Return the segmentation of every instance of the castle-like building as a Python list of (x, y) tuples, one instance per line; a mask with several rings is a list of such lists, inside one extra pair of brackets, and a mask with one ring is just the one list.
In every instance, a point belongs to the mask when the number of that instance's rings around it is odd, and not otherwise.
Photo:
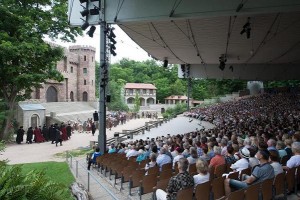
[(60, 71), (64, 78), (64, 81), (58, 82), (53, 80), (49, 80), (39, 88), (35, 88), (35, 92), (32, 92), (31, 98), (39, 102), (52, 102), (85, 101), (95, 101), (95, 54), (96, 48), (89, 46), (81, 46), (77, 45), (75, 46), (70, 46), (69, 49), (65, 49), (64, 58), (58, 62), (56, 66), (58, 71)]

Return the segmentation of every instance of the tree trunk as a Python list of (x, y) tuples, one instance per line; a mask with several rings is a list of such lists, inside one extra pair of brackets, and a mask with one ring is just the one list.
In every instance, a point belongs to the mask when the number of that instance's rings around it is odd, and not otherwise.
[(10, 137), (11, 129), (13, 128), (12, 124), (12, 120), (14, 115), (14, 102), (9, 102), (8, 104), (9, 110), (7, 112), (6, 119), (4, 121), (4, 130), (0, 136), (0, 140), (8, 140)]
[(86, 190), (82, 184), (75, 182), (71, 185), (71, 190), (73, 195), (75, 196), (77, 200), (88, 200), (90, 199), (88, 191)]

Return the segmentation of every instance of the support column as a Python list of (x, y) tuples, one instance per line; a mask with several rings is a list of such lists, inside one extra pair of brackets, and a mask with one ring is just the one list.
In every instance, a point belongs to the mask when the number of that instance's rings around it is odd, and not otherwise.
[(102, 21), (100, 25), (100, 71), (99, 76), (100, 80), (99, 91), (100, 96), (99, 101), (99, 127), (98, 144), (101, 153), (105, 153), (106, 151), (106, 89), (108, 81), (105, 76), (108, 76), (104, 74), (107, 73), (108, 67), (106, 52), (106, 34), (107, 26), (105, 21)]
[(188, 64), (186, 65), (187, 81), (187, 111), (190, 111), (190, 101), (191, 85), (190, 70), (190, 65)]

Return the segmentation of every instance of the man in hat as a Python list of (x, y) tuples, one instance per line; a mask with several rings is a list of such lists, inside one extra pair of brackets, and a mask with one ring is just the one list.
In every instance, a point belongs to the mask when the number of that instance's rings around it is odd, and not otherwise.
[(231, 188), (235, 189), (237, 190), (246, 188), (250, 185), (254, 184), (255, 183), (262, 182), (265, 180), (269, 179), (274, 178), (274, 169), (270, 164), (268, 161), (269, 159), (270, 154), (268, 150), (262, 149), (256, 153), (256, 156), (260, 163), (260, 165), (257, 165), (252, 171), (252, 172), (251, 176), (245, 175), (243, 175), (242, 180), (243, 181), (240, 181), (232, 179), (227, 178), (224, 182), (225, 192), (227, 197), (231, 192)]
[(249, 167), (249, 163), (250, 151), (245, 147), (239, 150), (239, 154), (241, 157), (241, 159), (240, 159), (233, 164), (232, 164), (230, 168), (234, 171), (234, 172), (244, 170), (242, 169), (247, 169)]

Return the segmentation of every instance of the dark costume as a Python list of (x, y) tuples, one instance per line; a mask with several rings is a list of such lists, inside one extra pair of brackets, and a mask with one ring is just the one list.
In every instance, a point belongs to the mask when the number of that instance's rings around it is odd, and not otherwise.
[(59, 129), (58, 125), (56, 125), (54, 129), (55, 129), (55, 139), (56, 147), (59, 142), (61, 147), (62, 145), (62, 134), (60, 130)]
[(18, 144), (22, 144), (21, 143), (23, 140), (23, 138), (25, 131), (24, 131), (22, 126), (18, 129), (17, 134), (16, 141)]
[(94, 136), (96, 129), (95, 123), (93, 122), (91, 126), (92, 132), (93, 137)]
[(64, 140), (62, 141), (68, 140), (67, 131), (65, 125), (62, 125), (60, 129), (60, 130), (62, 133), (61, 139)]
[(29, 142), (31, 145), (33, 136), (33, 131), (32, 127), (29, 127), (27, 132), (27, 136), (26, 141), (29, 145)]
[(68, 139), (70, 139), (71, 138), (72, 128), (69, 123), (68, 126), (66, 128)]
[(42, 134), (46, 141), (50, 140), (49, 139), (49, 133), (48, 129), (46, 125), (44, 125), (42, 130)]
[(55, 141), (56, 134), (56, 130), (54, 124), (50, 126), (49, 129), (49, 140), (53, 141), (52, 142), (52, 145)]

